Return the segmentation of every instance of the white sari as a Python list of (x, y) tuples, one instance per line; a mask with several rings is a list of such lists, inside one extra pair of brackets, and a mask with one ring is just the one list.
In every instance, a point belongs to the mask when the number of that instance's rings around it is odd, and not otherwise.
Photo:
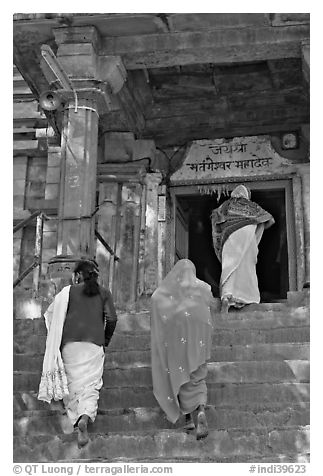
[(221, 299), (228, 298), (229, 304), (237, 307), (241, 307), (246, 304), (260, 302), (260, 296), (256, 271), (256, 267), (258, 251), (258, 245), (261, 239), (264, 229), (264, 223), (257, 225), (248, 225), (241, 228), (230, 235), (223, 246), (222, 255), (221, 292)]
[(96, 417), (98, 406), (99, 392), (103, 384), (104, 357), (105, 358), (103, 347), (90, 342), (67, 342), (62, 349), (62, 354), (65, 370), (67, 377), (69, 394), (64, 399), (65, 408), (70, 421), (74, 425), (82, 414), (88, 415), (93, 423)]

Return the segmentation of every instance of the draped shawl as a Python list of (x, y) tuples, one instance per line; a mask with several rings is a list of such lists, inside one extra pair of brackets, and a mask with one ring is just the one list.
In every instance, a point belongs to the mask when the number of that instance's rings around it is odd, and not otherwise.
[(66, 374), (60, 350), (63, 328), (66, 316), (69, 300), (70, 286), (66, 286), (56, 295), (54, 300), (47, 310), (44, 316), (48, 334), (47, 334), (45, 354), (44, 355), (42, 372), (39, 387), (38, 399), (50, 403), (52, 399), (56, 401), (64, 398), (69, 394)]
[(181, 413), (178, 397), (180, 387), (190, 381), (190, 374), (196, 370), (210, 358), (211, 348), (212, 324), (210, 310), (210, 304), (212, 297), (210, 285), (196, 278), (195, 266), (190, 260), (184, 259), (177, 262), (173, 268), (152, 295), (151, 330), (151, 348), (153, 389), (155, 397), (171, 422), (175, 423)]
[(216, 255), (220, 262), (222, 262), (222, 251), (224, 243), (231, 234), (241, 228), (247, 225), (265, 223), (273, 219), (272, 215), (266, 211), (257, 204), (246, 198), (240, 196), (237, 198), (231, 198), (223, 203), (221, 206), (214, 210), (211, 215), (213, 243)]

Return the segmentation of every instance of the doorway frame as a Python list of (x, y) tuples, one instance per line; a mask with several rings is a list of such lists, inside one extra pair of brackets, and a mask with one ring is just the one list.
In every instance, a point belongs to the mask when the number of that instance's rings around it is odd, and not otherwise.
[(171, 206), (171, 210), (169, 264), (169, 270), (175, 263), (176, 210), (178, 197), (189, 195), (203, 196), (197, 188), (202, 185), (219, 185), (225, 183), (230, 191), (239, 183), (249, 183), (252, 188), (258, 190), (284, 189), (285, 193), (286, 226), (287, 236), (288, 262), (289, 291), (297, 291), (302, 290), (305, 278), (305, 258), (304, 233), (301, 179), (295, 172), (294, 174), (274, 176), (259, 176), (231, 178), (203, 181), (172, 183), (170, 187)]

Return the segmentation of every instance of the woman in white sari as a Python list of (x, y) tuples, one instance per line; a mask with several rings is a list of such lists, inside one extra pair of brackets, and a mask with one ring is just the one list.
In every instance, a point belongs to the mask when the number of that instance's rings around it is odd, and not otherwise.
[(222, 264), (222, 271), (220, 280), (221, 300), (221, 312), (228, 312), (230, 305), (239, 308), (247, 304), (260, 302), (260, 296), (256, 271), (258, 248), (264, 229), (270, 227), (274, 222), (272, 215), (250, 200), (250, 190), (243, 185), (239, 185), (232, 191), (230, 199), (225, 202), (211, 213), (213, 242), (215, 251), (219, 260)]
[(103, 384), (103, 375), (105, 354), (104, 349), (109, 343), (115, 329), (117, 318), (110, 291), (103, 288), (97, 283), (98, 275), (97, 267), (93, 261), (85, 260), (80, 260), (75, 267), (73, 278), (74, 284), (63, 288), (57, 295), (45, 314), (45, 319), (48, 332), (38, 399), (49, 403), (53, 400), (63, 400), (67, 415), (71, 423), (78, 428), (78, 443), (80, 447), (84, 446), (89, 440), (87, 429), (88, 422), (95, 420), (98, 407), (99, 392)]

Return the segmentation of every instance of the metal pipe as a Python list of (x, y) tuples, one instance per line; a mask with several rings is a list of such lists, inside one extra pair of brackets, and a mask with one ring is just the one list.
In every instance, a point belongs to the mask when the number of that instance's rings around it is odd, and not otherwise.
[(15, 288), (30, 272), (39, 264), (38, 261), (35, 261), (15, 280), (13, 284), (13, 288)]
[(25, 219), (20, 222), (15, 226), (13, 228), (13, 233), (14, 233), (24, 227), (29, 223), (42, 212), (38, 211), (40, 210), (33, 212), (29, 217)]
[(42, 254), (43, 229), (44, 217), (42, 213), (40, 213), (37, 218), (36, 227), (35, 250), (35, 259), (38, 263), (38, 267), (34, 269), (33, 278), (33, 293), (34, 297), (38, 297), (40, 277), (41, 276)]
[(114, 256), (114, 260), (120, 260), (120, 259), (115, 253), (112, 249), (100, 234), (96, 229), (95, 231), (95, 235), (103, 245), (108, 251), (110, 254)]

